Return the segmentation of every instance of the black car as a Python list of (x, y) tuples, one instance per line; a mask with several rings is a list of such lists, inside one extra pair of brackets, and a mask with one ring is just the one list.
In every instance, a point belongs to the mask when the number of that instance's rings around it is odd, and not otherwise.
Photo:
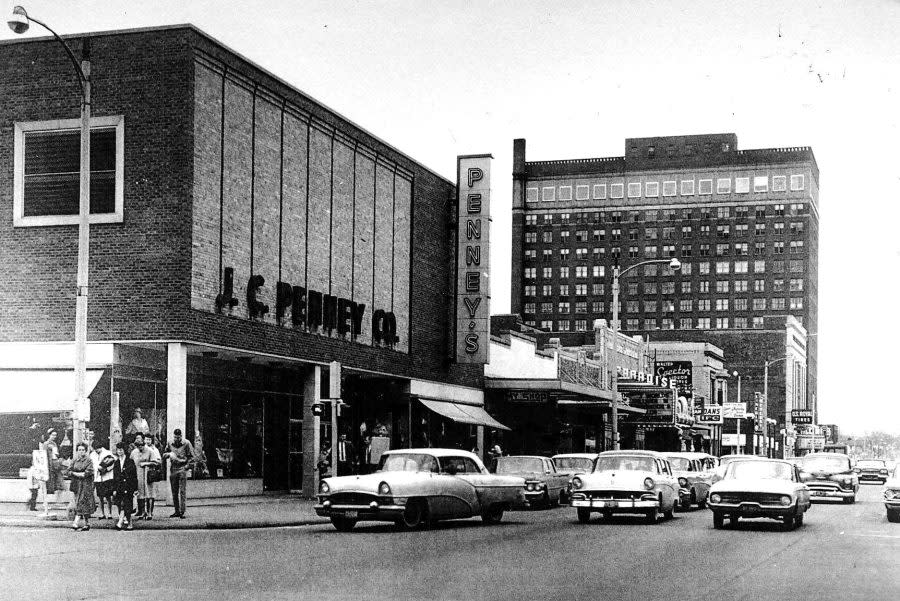
[(857, 463), (854, 469), (860, 482), (867, 481), (876, 481), (883, 484), (887, 481), (889, 472), (887, 464), (885, 460), (877, 459), (860, 459)]
[(846, 454), (830, 453), (814, 453), (806, 455), (801, 459), (799, 467), (801, 471), (802, 480), (809, 488), (812, 501), (827, 499), (840, 499), (845, 503), (851, 504), (855, 502), (859, 486), (859, 480), (852, 468), (850, 458)]

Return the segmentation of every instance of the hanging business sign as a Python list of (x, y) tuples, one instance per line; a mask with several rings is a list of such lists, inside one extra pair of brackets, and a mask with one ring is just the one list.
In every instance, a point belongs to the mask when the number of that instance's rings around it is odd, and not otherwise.
[(655, 361), (655, 375), (668, 379), (675, 387), (679, 396), (683, 396), (689, 399), (691, 398), (693, 389), (692, 384), (692, 370), (693, 366), (690, 361)]
[(489, 254), (490, 226), (490, 173), (492, 156), (488, 154), (458, 156), (457, 172), (458, 212), (456, 319), (456, 347), (455, 358), (458, 363), (483, 364), (489, 362), (490, 322)]
[(747, 412), (747, 403), (724, 403), (722, 406), (722, 417), (732, 419), (736, 418), (743, 419)]
[(791, 409), (791, 419), (792, 423), (797, 424), (813, 424), (813, 419), (812, 410), (804, 409)]

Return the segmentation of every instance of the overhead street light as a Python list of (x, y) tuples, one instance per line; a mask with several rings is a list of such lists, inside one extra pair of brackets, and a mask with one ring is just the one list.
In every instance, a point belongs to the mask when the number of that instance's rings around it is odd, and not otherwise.
[(75, 352), (74, 365), (76, 384), (75, 396), (76, 400), (76, 409), (73, 427), (73, 443), (77, 444), (81, 439), (81, 413), (86, 402), (85, 387), (86, 367), (87, 317), (89, 248), (90, 176), (91, 64), (89, 39), (84, 37), (82, 47), (82, 59), (80, 63), (67, 43), (52, 29), (43, 22), (29, 15), (22, 6), (15, 6), (8, 21), (9, 28), (16, 34), (25, 33), (29, 28), (31, 22), (38, 24), (51, 33), (64, 48), (75, 69), (81, 89), (82, 100), (81, 105), (79, 203), (76, 291), (75, 336)]
[(613, 450), (620, 450), (618, 431), (618, 375), (617, 371), (618, 355), (619, 309), (619, 277), (638, 267), (649, 264), (667, 263), (673, 271), (681, 270), (681, 263), (676, 257), (669, 259), (654, 259), (641, 262), (620, 271), (618, 264), (613, 267), (613, 318), (613, 364), (611, 385), (612, 391), (612, 409), (611, 413)]

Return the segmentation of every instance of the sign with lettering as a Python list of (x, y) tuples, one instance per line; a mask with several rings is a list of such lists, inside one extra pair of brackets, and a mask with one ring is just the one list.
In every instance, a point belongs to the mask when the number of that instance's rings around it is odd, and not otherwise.
[(722, 416), (725, 418), (736, 418), (743, 419), (747, 411), (747, 403), (724, 403), (722, 407)]
[(490, 174), (492, 155), (486, 154), (458, 156), (457, 172), (458, 208), (458, 220), (456, 318), (456, 350), (455, 355), (457, 363), (483, 364), (489, 362), (490, 316), (489, 258), (490, 248)]
[(690, 399), (693, 391), (692, 382), (692, 370), (693, 366), (690, 361), (655, 361), (655, 375), (668, 379), (678, 391), (678, 395)]
[(703, 424), (723, 424), (722, 407), (723, 406), (714, 404), (702, 404), (700, 407), (700, 412), (698, 418), (698, 423)]
[(791, 421), (795, 424), (812, 424), (813, 418), (812, 414), (812, 410), (804, 409), (791, 409)]

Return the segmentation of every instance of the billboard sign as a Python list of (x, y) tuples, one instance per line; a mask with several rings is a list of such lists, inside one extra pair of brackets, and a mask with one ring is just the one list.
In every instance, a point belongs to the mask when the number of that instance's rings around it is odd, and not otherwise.
[(692, 370), (693, 364), (689, 361), (655, 361), (655, 374), (660, 377), (667, 378), (671, 384), (677, 389), (677, 394), (690, 399), (693, 391), (692, 382)]
[(701, 424), (723, 424), (722, 406), (714, 404), (707, 404), (702, 406), (698, 422)]
[(797, 424), (812, 424), (813, 419), (812, 414), (812, 410), (806, 409), (791, 409), (791, 419), (792, 423)]
[(456, 311), (456, 347), (455, 358), (458, 363), (484, 364), (489, 362), (490, 318), (489, 256), (490, 252), (490, 177), (492, 156), (488, 154), (459, 156), (457, 164), (458, 216), (457, 250)]
[(747, 411), (747, 403), (724, 403), (722, 406), (722, 414), (723, 418), (736, 418), (743, 419)]

